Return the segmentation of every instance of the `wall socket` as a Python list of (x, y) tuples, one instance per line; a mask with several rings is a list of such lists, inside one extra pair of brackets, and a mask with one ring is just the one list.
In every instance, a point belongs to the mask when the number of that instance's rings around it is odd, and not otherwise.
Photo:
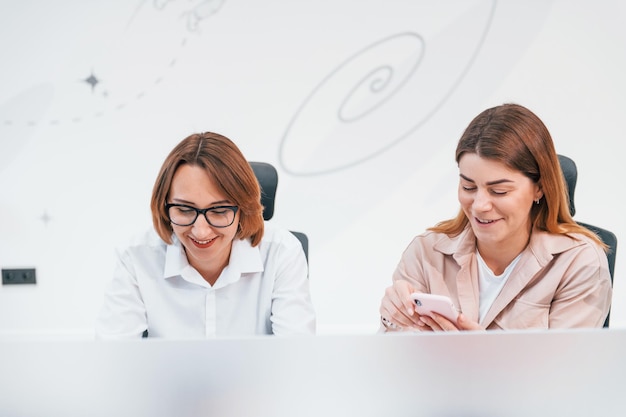
[(36, 284), (36, 270), (33, 268), (26, 269), (2, 269), (2, 285), (15, 284)]

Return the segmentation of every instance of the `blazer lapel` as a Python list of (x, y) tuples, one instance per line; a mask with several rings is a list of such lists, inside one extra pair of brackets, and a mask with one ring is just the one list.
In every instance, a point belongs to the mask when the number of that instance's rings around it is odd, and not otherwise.
[(520, 260), (511, 273), (501, 292), (496, 298), (494, 302), (482, 321), (481, 326), (488, 327), (491, 323), (505, 307), (516, 298), (532, 280), (544, 265), (539, 264), (536, 259), (529, 251), (525, 250)]
[(479, 317), (479, 292), (477, 275), (475, 271), (477, 271), (476, 258), (475, 253), (468, 253), (461, 256), (454, 256), (461, 268), (457, 274), (456, 280), (457, 284), (458, 297), (461, 311), (465, 316), (474, 321), (478, 321)]
[(479, 291), (475, 251), (476, 249), (476, 242), (475, 237), (469, 225), (460, 235), (454, 238), (443, 240), (435, 245), (434, 249), (446, 254), (451, 255), (460, 268), (455, 278), (457, 296), (460, 305), (457, 306), (462, 313), (471, 320), (478, 321), (479, 315)]
[(545, 237), (547, 233), (534, 230), (531, 236), (530, 242), (524, 250), (518, 263), (513, 270), (507, 281), (483, 320), (480, 324), (487, 328), (497, 316), (527, 287), (538, 274), (553, 258), (555, 253), (559, 253), (562, 249), (552, 248), (545, 245), (546, 241)]

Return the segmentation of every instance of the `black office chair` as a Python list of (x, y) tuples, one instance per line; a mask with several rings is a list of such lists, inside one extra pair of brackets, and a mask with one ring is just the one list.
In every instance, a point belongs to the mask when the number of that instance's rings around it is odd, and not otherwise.
[[(276, 192), (278, 183), (278, 175), (274, 166), (265, 162), (249, 162), (259, 182), (261, 189), (261, 203), (264, 208), (263, 215), (265, 221), (269, 220), (273, 217)], [(297, 237), (302, 245), (304, 253), (308, 264), (308, 237), (305, 233), (294, 231), (290, 232)]]
[[(575, 189), (577, 181), (577, 169), (576, 165), (572, 159), (563, 155), (558, 155), (559, 160), (564, 177), (567, 185), (569, 197), (569, 205), (570, 213), (573, 217), (576, 211), (574, 201)], [(612, 283), (614, 278), (614, 270), (616, 258), (617, 239), (616, 235), (612, 232), (603, 228), (585, 223), (577, 221), (577, 223), (596, 233), (605, 244), (609, 247), (609, 251), (607, 253), (608, 264)], [(609, 327), (609, 315), (606, 319), (603, 327)]]

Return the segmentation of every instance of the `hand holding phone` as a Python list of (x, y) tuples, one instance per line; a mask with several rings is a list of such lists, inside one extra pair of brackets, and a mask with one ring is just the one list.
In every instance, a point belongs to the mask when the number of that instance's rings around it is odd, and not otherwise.
[(424, 293), (412, 293), (411, 296), (415, 304), (415, 310), (418, 314), (432, 317), (433, 312), (438, 314), (446, 318), (456, 324), (458, 316), (458, 312), (450, 298), (446, 296)]

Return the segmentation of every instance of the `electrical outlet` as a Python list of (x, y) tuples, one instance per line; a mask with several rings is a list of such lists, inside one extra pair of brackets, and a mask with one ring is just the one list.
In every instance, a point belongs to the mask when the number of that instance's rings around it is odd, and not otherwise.
[(36, 270), (33, 268), (26, 269), (2, 269), (2, 285), (15, 284), (36, 284)]

